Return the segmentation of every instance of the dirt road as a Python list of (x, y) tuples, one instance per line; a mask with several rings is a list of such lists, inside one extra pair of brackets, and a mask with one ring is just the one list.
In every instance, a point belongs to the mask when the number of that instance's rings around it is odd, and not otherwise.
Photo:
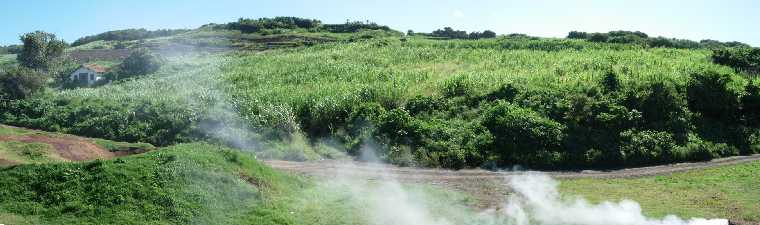
[[(328, 160), (313, 162), (298, 162), (270, 160), (264, 162), (274, 168), (297, 173), (326, 178), (338, 175), (345, 177), (370, 180), (383, 179), (394, 179), (404, 183), (414, 183), (434, 185), (469, 193), (479, 201), (477, 207), (484, 208), (489, 208), (497, 206), (502, 203), (506, 194), (510, 192), (505, 184), (509, 177), (524, 172), (506, 171), (497, 172), (477, 169), (461, 170), (457, 171), (441, 169), (429, 169), (405, 167), (399, 167), (388, 165), (356, 162), (341, 160)], [(656, 166), (604, 171), (578, 171), (544, 172), (555, 178), (562, 179), (589, 178), (626, 178), (661, 175), (693, 170), (744, 163), (760, 160), (760, 154), (750, 156), (741, 156), (718, 159), (707, 162), (684, 163)]]

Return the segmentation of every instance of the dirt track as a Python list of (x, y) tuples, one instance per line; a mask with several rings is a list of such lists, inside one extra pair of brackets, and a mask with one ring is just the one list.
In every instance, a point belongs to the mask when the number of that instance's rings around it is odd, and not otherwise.
[[(329, 178), (337, 175), (369, 180), (384, 179), (394, 179), (404, 183), (419, 183), (440, 186), (472, 194), (479, 202), (477, 207), (486, 208), (497, 206), (503, 201), (505, 194), (510, 192), (505, 184), (509, 177), (524, 172), (504, 171), (497, 172), (475, 169), (454, 171), (441, 169), (428, 169), (404, 167), (367, 163), (362, 163), (347, 161), (327, 160), (316, 162), (298, 162), (269, 160), (264, 162), (274, 168), (297, 173), (320, 177)], [(647, 167), (605, 171), (578, 171), (544, 172), (555, 178), (564, 179), (587, 178), (626, 178), (661, 175), (693, 170), (744, 163), (760, 160), (760, 154), (750, 156), (741, 156), (719, 159), (707, 162), (684, 163)]]

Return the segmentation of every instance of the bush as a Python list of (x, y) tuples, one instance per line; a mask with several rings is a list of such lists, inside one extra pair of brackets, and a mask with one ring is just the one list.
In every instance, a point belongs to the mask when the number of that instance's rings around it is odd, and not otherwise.
[(734, 74), (720, 72), (711, 70), (692, 73), (687, 88), (687, 96), (689, 108), (693, 111), (701, 113), (704, 117), (715, 119), (721, 119), (725, 122), (736, 121), (740, 107), (740, 98), (742, 90), (735, 87), (738, 79)]
[(646, 129), (658, 131), (666, 131), (675, 135), (676, 140), (680, 143), (684, 142), (688, 131), (690, 128), (690, 115), (684, 94), (678, 90), (674, 84), (663, 82), (658, 82), (640, 87), (638, 91), (627, 93), (626, 101), (629, 108), (634, 109), (641, 112), (643, 123), (639, 125)]
[(633, 130), (629, 130), (621, 133), (621, 137), (620, 150), (622, 158), (626, 165), (636, 166), (645, 165), (668, 162), (672, 161), (671, 157), (673, 148), (676, 146), (672, 134), (665, 132), (647, 130), (643, 131)]
[(714, 63), (731, 67), (738, 71), (760, 72), (760, 48), (737, 47), (735, 48), (722, 48), (713, 50), (712, 59)]
[(300, 28), (307, 29), (316, 28), (321, 26), (321, 21), (312, 19), (308, 19), (295, 17), (277, 17), (273, 18), (265, 18), (253, 19), (241, 18), (236, 22), (232, 22), (227, 24), (227, 28), (230, 29), (239, 30), (244, 33), (252, 33), (259, 32), (263, 30), (282, 29), (293, 29)]
[(760, 125), (760, 83), (756, 82), (750, 82), (746, 87), (746, 93), (742, 96), (741, 100), (742, 112), (743, 117), (749, 125), (754, 127)]
[(494, 137), (495, 151), (503, 163), (526, 163), (532, 165), (543, 165), (552, 164), (549, 162), (539, 162), (537, 152), (556, 150), (560, 145), (565, 135), (563, 132), (566, 126), (543, 116), (529, 109), (519, 107), (503, 101), (497, 101), (495, 105), (485, 111), (483, 115), (483, 124), (490, 132)]
[(705, 161), (721, 157), (738, 155), (739, 151), (738, 149), (725, 143), (720, 143), (716, 144), (712, 142), (703, 140), (693, 135), (689, 135), (689, 141), (686, 145), (682, 147), (678, 147), (675, 151), (679, 153), (680, 160), (697, 161)]
[(571, 31), (567, 36), (568, 39), (586, 39), (590, 36), (589, 35), (587, 32)]
[(46, 82), (46, 76), (37, 70), (22, 67), (18, 67), (5, 71), (0, 71), (0, 99), (23, 99), (43, 90)]
[(609, 40), (609, 36), (607, 34), (601, 33), (591, 33), (593, 34), (589, 35), (588, 40), (592, 42), (606, 42)]
[(163, 60), (157, 56), (144, 49), (140, 49), (131, 53), (118, 67), (118, 79), (124, 79), (140, 75), (150, 74), (155, 72), (162, 66)]
[(355, 21), (353, 22), (347, 22), (344, 24), (326, 24), (322, 26), (322, 27), (329, 32), (338, 33), (352, 33), (357, 32), (363, 30), (371, 30), (392, 31), (388, 26), (380, 25), (376, 23), (367, 21), (368, 22)]

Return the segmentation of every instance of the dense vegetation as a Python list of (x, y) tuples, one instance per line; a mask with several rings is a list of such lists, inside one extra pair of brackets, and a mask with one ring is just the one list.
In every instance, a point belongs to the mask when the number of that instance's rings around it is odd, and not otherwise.
[(446, 28), (436, 30), (427, 35), (434, 37), (446, 38), (457, 39), (472, 39), (491, 38), (496, 38), (496, 33), (492, 31), (488, 30), (481, 32), (472, 32), (468, 34), (467, 31), (455, 30), (450, 27), (444, 27)]
[[(357, 224), (348, 217), (332, 217), (327, 221), (316, 216), (339, 212), (346, 209), (313, 207), (304, 209), (293, 203), (298, 198), (305, 200), (317, 198), (313, 196), (302, 196), (298, 193), (313, 185), (299, 178), (284, 175), (264, 166), (248, 155), (238, 151), (202, 144), (185, 144), (142, 155), (106, 161), (95, 161), (83, 163), (69, 163), (26, 165), (0, 169), (0, 221), (11, 224), (214, 224), (298, 224), (313, 223), (320, 220), (324, 223), (335, 224)], [(320, 199), (327, 207), (330, 203), (327, 199)]]
[[(760, 82), (742, 72), (757, 65), (755, 55), (736, 50), (680, 49), (651, 45), (652, 38), (641, 32), (614, 31), (603, 35), (571, 32), (571, 39), (546, 39), (517, 34), (478, 40), (443, 40), (412, 36), (401, 39), (401, 34), (369, 35), (365, 38), (263, 52), (202, 55), (169, 59), (161, 69), (140, 70), (137, 74), (152, 74), (92, 89), (77, 89), (45, 93), (27, 99), (4, 101), (0, 121), (16, 125), (118, 140), (166, 145), (196, 140), (211, 140), (259, 150), (274, 149), (280, 153), (268, 152), (267, 156), (304, 160), (331, 156), (335, 148), (356, 155), (367, 144), (377, 145), (382, 159), (398, 164), (451, 168), (522, 165), (543, 168), (609, 167), (635, 166), (707, 159), (760, 152), (760, 124), (757, 119), (760, 107)], [(318, 21), (288, 17), (278, 17), (273, 19), (241, 20), (222, 26), (226, 29), (239, 29), (247, 24), (259, 27), (258, 33), (285, 28), (293, 34), (354, 31), (363, 36), (370, 29), (384, 27), (370, 23), (349, 23), (333, 28)], [(152, 65), (136, 56), (120, 65)], [(274, 144), (269, 142), (297, 143), (297, 147)], [(718, 64), (746, 68), (738, 71)], [(230, 32), (212, 29), (203, 32)]]
[(90, 36), (86, 36), (78, 39), (71, 44), (73, 46), (78, 46), (97, 41), (101, 40), (106, 41), (124, 41), (145, 39), (170, 36), (183, 33), (189, 31), (188, 29), (161, 29), (152, 31), (141, 28), (139, 29), (129, 29), (110, 31), (95, 35)]
[(751, 73), (760, 73), (760, 48), (740, 47), (733, 47), (731, 48), (721, 48), (713, 50), (712, 58), (714, 63), (729, 66), (733, 68), (738, 72), (743, 71)]
[(229, 23), (225, 25), (214, 27), (225, 29), (238, 30), (244, 33), (251, 33), (274, 34), (283, 33), (289, 30), (302, 30), (308, 32), (321, 32), (344, 33), (353, 33), (368, 30), (393, 31), (387, 26), (381, 25), (371, 22), (353, 21), (348, 21), (344, 24), (323, 24), (319, 20), (294, 17), (275, 17), (273, 18), (262, 18), (256, 19), (240, 18), (238, 21)]
[(5, 54), (16, 54), (20, 52), (21, 52), (22, 45), (10, 45), (6, 46), (0, 46), (0, 55)]
[(624, 31), (611, 31), (607, 33), (591, 33), (576, 31), (569, 32), (567, 38), (572, 39), (583, 39), (594, 42), (619, 43), (631, 44), (650, 47), (657, 47), (674, 48), (687, 49), (708, 48), (712, 49), (730, 47), (749, 47), (749, 45), (739, 42), (722, 42), (708, 39), (697, 42), (691, 40), (661, 37), (651, 37), (645, 33), (638, 31)]

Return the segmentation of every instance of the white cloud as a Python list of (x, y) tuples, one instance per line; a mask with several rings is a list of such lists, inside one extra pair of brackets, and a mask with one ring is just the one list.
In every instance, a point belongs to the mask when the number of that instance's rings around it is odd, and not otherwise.
[(461, 18), (465, 16), (465, 15), (462, 11), (458, 10), (454, 10), (452, 13), (452, 16), (457, 18)]

